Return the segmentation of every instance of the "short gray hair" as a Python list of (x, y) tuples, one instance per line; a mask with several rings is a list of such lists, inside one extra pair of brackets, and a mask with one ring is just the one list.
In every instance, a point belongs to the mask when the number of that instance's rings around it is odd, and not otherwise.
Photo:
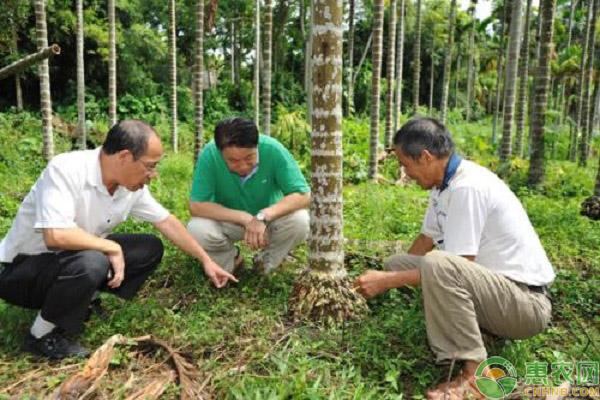
[(131, 152), (135, 160), (144, 155), (148, 146), (148, 140), (152, 134), (158, 136), (155, 130), (148, 124), (139, 120), (126, 120), (118, 122), (109, 131), (102, 147), (103, 153), (110, 155), (126, 149)]
[(423, 149), (427, 151), (438, 158), (444, 158), (450, 156), (454, 151), (455, 147), (450, 133), (444, 124), (434, 118), (422, 117), (418, 117), (412, 119), (404, 124), (395, 135), (393, 142), (395, 147), (400, 149), (406, 156), (416, 160), (421, 156)]

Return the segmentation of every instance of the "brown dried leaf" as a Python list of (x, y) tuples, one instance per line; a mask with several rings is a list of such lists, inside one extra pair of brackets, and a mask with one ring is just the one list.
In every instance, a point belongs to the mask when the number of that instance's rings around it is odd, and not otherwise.
[(174, 371), (168, 371), (170, 372), (153, 381), (144, 388), (127, 397), (126, 400), (149, 400), (158, 399), (166, 389), (167, 385), (175, 380), (176, 376)]

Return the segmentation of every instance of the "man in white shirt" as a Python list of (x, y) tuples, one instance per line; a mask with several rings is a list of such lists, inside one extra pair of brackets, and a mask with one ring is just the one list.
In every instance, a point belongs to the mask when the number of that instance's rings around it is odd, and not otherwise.
[(203, 265), (205, 273), (218, 289), (235, 278), (216, 264), (190, 235), (178, 219), (161, 206), (151, 195), (146, 185), (157, 175), (157, 166), (163, 154), (163, 148), (159, 137), (152, 127), (139, 120), (121, 121), (110, 129), (102, 148), (60, 154), (51, 160), (21, 205), (11, 228), (0, 244), (0, 298), (19, 306), (40, 310), (25, 340), (25, 350), (53, 359), (88, 354), (87, 350), (72, 339), (70, 335), (82, 332), (91, 304), (98, 308), (97, 291), (106, 291), (127, 299), (132, 298), (143, 283), (160, 262), (163, 254), (163, 245), (158, 237), (148, 234), (109, 234), (113, 229), (130, 215), (153, 224), (163, 235), (183, 251), (199, 260)]
[(551, 318), (551, 303), (546, 289), (555, 277), (554, 271), (521, 203), (504, 182), (488, 170), (457, 155), (450, 134), (444, 125), (432, 118), (416, 118), (406, 123), (396, 134), (394, 140), (394, 152), (407, 174), (424, 189), (431, 190), (429, 203), (420, 234), (415, 240), (406, 255), (397, 255), (386, 260), (385, 266), (389, 271), (367, 271), (355, 281), (357, 289), (368, 299), (389, 289), (405, 286), (422, 286), (427, 332), (429, 343), (439, 363), (455, 360), (464, 362), (461, 374), (449, 385), (441, 385), (428, 392), (428, 399), (466, 398), (468, 394), (480, 395), (474, 385), (474, 373), (480, 362), (486, 359), (487, 353), (482, 340), (481, 329), (501, 337), (516, 339), (530, 337), (544, 330)]

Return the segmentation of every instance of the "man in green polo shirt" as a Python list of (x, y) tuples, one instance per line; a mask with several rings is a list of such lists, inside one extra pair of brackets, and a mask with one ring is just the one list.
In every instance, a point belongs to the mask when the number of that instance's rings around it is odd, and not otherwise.
[(309, 231), (309, 217), (310, 189), (297, 164), (287, 149), (274, 138), (259, 134), (253, 121), (242, 118), (232, 118), (220, 122), (215, 129), (214, 140), (206, 145), (199, 157), (195, 169), (190, 199), (191, 220), (188, 225), (188, 229), (216, 263), (230, 273), (241, 264), (243, 259), (233, 243), (242, 240), (253, 250), (261, 250), (254, 258), (255, 265), (262, 273), (268, 273), (278, 267), (289, 252), (305, 240)]

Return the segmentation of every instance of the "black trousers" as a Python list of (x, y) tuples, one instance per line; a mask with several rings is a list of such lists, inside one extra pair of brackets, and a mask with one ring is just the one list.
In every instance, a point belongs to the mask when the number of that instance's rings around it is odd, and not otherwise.
[(125, 264), (125, 276), (121, 286), (113, 290), (107, 286), (107, 277), (110, 266), (110, 262), (105, 254), (96, 250), (64, 251), (34, 255), (18, 255), (11, 264), (6, 264), (0, 275), (0, 298), (12, 304), (31, 309), (40, 309), (43, 318), (70, 333), (78, 333), (82, 331), (88, 308), (95, 291), (100, 290), (114, 294), (125, 299), (131, 299), (161, 261), (164, 250), (161, 240), (157, 236), (146, 234), (113, 234), (106, 238), (120, 244), (124, 254)]

